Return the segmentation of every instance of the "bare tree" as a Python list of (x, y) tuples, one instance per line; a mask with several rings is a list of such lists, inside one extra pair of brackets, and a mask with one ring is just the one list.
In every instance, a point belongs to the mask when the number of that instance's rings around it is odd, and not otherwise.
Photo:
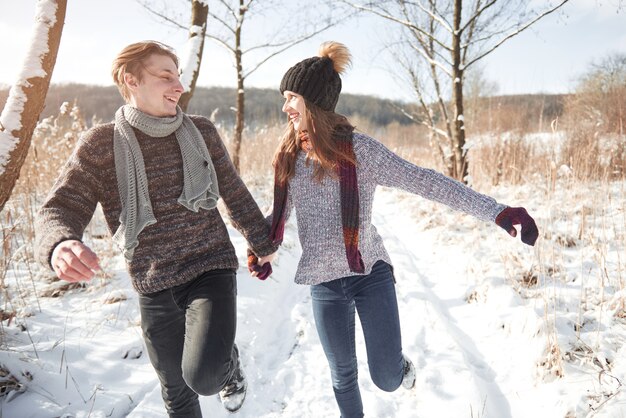
[[(292, 15), (290, 19), (280, 19), (275, 31), (268, 31), (266, 35), (244, 47), (244, 24), (267, 15), (279, 15), (279, 11), (285, 8), (284, 3), (276, 0), (218, 0), (208, 12), (208, 18), (211, 30), (207, 30), (206, 37), (224, 48), (232, 55), (237, 78), (236, 105), (236, 120), (233, 138), (232, 157), (236, 170), (240, 170), (240, 153), (244, 128), (245, 114), (245, 80), (270, 59), (326, 30), (355, 12), (340, 14), (329, 8), (327, 17), (323, 16), (324, 5), (321, 1), (314, 21), (307, 20), (306, 15)], [(171, 25), (183, 29), (187, 29), (170, 10), (158, 10), (146, 0), (142, 5), (152, 13)], [(252, 56), (250, 64), (243, 63), (247, 56)]]
[(463, 181), (467, 180), (466, 141), (463, 87), (465, 74), (467, 70), (507, 41), (566, 4), (570, 0), (559, 0), (554, 4), (550, 1), (538, 3), (530, 0), (389, 0), (358, 2), (352, 0), (340, 0), (345, 4), (358, 10), (373, 14), (391, 23), (401, 31), (400, 39), (393, 44), (394, 56), (401, 67), (416, 96), (420, 110), (418, 114), (407, 114), (416, 121), (430, 127), (433, 143), (448, 175)]
[(183, 56), (181, 71), (181, 80), (185, 90), (179, 101), (179, 105), (183, 111), (186, 111), (189, 102), (193, 94), (200, 69), (207, 27), (207, 20), (209, 8), (208, 5), (208, 0), (192, 0), (191, 9), (191, 26), (189, 29), (189, 37), (187, 43), (186, 50)]
[(571, 168), (574, 175), (580, 179), (622, 180), (626, 179), (626, 54), (615, 52), (593, 61), (577, 81), (575, 93), (565, 97), (565, 110), (559, 122), (566, 133), (566, 139), (560, 146), (560, 160)]
[(626, 53), (614, 53), (606, 56), (590, 65), (588, 69), (578, 82), (575, 94), (568, 99), (568, 111), (574, 114), (576, 118), (586, 121), (591, 124), (596, 132), (617, 134), (622, 135), (626, 134)]
[(21, 75), (11, 88), (8, 99), (0, 117), (0, 211), (3, 209), (12, 192), (29, 149), (33, 132), (43, 108), (57, 56), (66, 12), (66, 0), (39, 0), (37, 4), (36, 17), (36, 22), (33, 28), (33, 40), (26, 56)]

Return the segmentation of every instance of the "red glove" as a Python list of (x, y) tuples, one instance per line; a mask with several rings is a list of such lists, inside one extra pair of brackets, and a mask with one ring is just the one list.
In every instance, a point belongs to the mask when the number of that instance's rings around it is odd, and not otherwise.
[(495, 222), (496, 224), (506, 230), (512, 237), (516, 237), (517, 231), (512, 225), (521, 225), (521, 239), (523, 243), (533, 246), (538, 238), (538, 229), (534, 220), (523, 207), (507, 207), (496, 217)]
[(249, 272), (256, 272), (258, 273), (256, 277), (261, 280), (264, 280), (271, 275), (272, 271), (271, 263), (267, 262), (261, 267), (258, 263), (258, 258), (249, 248), (247, 251), (247, 260), (248, 268)]

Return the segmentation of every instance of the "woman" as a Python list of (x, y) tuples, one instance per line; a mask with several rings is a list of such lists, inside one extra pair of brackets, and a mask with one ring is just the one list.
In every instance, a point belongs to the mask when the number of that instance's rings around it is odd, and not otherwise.
[[(444, 204), (486, 221), (493, 221), (515, 237), (517, 232), (513, 225), (522, 224), (522, 242), (533, 246), (539, 233), (534, 221), (523, 208), (510, 208), (435, 171), (418, 167), (398, 157), (373, 138), (355, 131), (346, 118), (334, 112), (341, 88), (340, 75), (350, 63), (350, 52), (341, 43), (331, 42), (320, 46), (319, 56), (305, 59), (289, 69), (283, 78), (279, 89), (286, 100), (282, 109), (288, 116), (288, 126), (274, 159), (275, 177), (275, 192), (270, 237), (276, 244), (282, 241), (285, 222), (295, 207), (302, 252), (295, 278), (296, 283), (310, 285), (313, 310), (317, 330), (330, 367), (334, 392), (342, 418), (363, 417), (363, 409), (357, 378), (357, 363), (355, 351), (355, 309), (359, 315), (364, 335), (371, 378), (380, 389), (393, 392), (401, 385), (409, 390), (415, 384), (415, 370), (413, 364), (402, 352), (399, 318), (394, 279), (390, 258), (376, 229), (371, 223), (374, 192), (378, 185), (398, 188)], [(269, 257), (256, 258), (252, 253), (249, 259), (251, 273), (263, 279), (271, 272)]]

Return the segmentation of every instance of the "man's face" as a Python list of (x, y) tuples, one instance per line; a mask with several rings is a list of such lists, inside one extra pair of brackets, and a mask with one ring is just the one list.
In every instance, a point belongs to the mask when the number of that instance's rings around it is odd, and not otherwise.
[(126, 74), (125, 81), (131, 93), (131, 97), (130, 104), (145, 113), (155, 117), (175, 116), (176, 112), (177, 104), (184, 90), (179, 78), (178, 69), (172, 59), (166, 55), (152, 54), (144, 63), (141, 82), (131, 74)]

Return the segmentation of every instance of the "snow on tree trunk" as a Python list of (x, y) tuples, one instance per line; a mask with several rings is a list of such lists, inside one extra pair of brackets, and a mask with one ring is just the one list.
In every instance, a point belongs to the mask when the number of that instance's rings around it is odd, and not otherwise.
[(187, 110), (188, 104), (193, 94), (200, 69), (207, 26), (208, 6), (208, 2), (201, 0), (193, 0), (192, 5), (192, 9), (191, 26), (189, 32), (189, 36), (184, 53), (181, 58), (181, 82), (185, 90), (179, 102), (179, 105), (183, 111)]
[(462, 182), (467, 182), (468, 170), (467, 157), (465, 147), (466, 144), (465, 137), (463, 91), (463, 71), (461, 57), (461, 24), (462, 8), (463, 4), (462, 0), (455, 0), (453, 18), (454, 19), (453, 26), (454, 30), (452, 36), (452, 75), (453, 81), (452, 90), (452, 94), (454, 109), (454, 121), (452, 121), (452, 138), (454, 166), (453, 177)]
[(10, 90), (8, 99), (0, 117), (0, 211), (3, 209), (12, 192), (29, 149), (33, 132), (43, 108), (50, 81), (56, 60), (64, 22), (67, 0), (38, 0), (36, 10), (35, 23), (29, 48), (20, 74)]

